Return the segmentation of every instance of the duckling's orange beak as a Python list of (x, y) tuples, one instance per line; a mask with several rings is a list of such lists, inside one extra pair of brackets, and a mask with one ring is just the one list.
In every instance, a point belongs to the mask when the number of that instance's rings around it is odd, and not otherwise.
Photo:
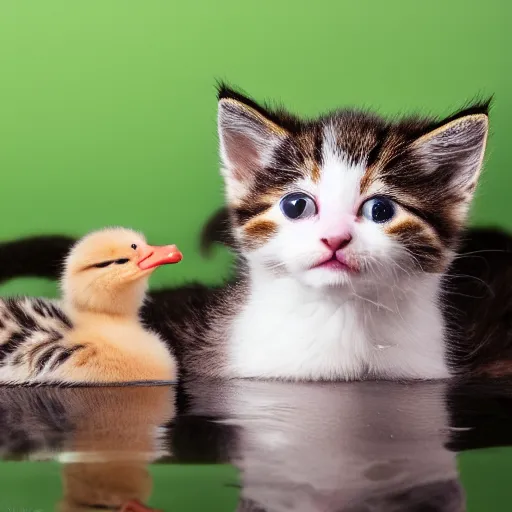
[(162, 265), (178, 263), (182, 260), (182, 255), (175, 245), (170, 245), (166, 246), (146, 246), (142, 258), (138, 261), (138, 265), (141, 270), (148, 270)]

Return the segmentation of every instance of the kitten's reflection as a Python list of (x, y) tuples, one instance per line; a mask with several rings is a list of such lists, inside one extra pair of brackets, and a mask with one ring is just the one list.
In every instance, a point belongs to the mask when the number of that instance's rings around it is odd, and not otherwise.
[(401, 384), (391, 383), (313, 384), (243, 381), (233, 381), (229, 383), (195, 382), (187, 388), (191, 413), (215, 418), (231, 432), (234, 439), (228, 450), (228, 460), (240, 468), (242, 484), (239, 512), (260, 511), (276, 512), (289, 511), (347, 512), (382, 511), (388, 512), (430, 510), (453, 512), (464, 510), (464, 498), (459, 484), (454, 454), (444, 448), (447, 417), (445, 406), (445, 387), (444, 383)]
[(84, 512), (100, 508), (106, 510), (118, 510), (130, 500), (146, 502), (152, 492), (152, 480), (147, 466), (150, 462), (167, 454), (160, 430), (174, 415), (174, 388), (165, 386), (153, 387), (107, 388), (75, 388), (63, 389), (41, 388), (0, 388), (0, 408), (6, 413), (2, 417), (3, 434), (10, 437), (2, 440), (3, 457), (18, 457), (27, 455), (33, 458), (44, 459), (57, 458), (62, 464), (63, 497), (57, 508), (63, 512)]

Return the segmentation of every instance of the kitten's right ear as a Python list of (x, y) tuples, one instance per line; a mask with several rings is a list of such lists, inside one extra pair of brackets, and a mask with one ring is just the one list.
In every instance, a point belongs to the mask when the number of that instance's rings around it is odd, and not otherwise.
[(223, 168), (223, 173), (226, 183), (226, 188), (229, 200), (235, 201), (243, 196), (259, 171), (271, 162), (274, 150), (288, 134), (288, 132), (268, 118), (262, 109), (249, 99), (243, 97), (237, 93), (223, 89), (219, 94), (218, 121), (218, 128), (220, 143), (220, 152)]

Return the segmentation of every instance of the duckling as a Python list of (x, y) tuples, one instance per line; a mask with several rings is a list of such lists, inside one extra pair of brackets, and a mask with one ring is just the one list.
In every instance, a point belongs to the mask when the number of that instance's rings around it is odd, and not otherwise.
[(0, 383), (100, 383), (173, 380), (178, 375), (175, 359), (161, 338), (141, 325), (139, 311), (146, 297), (149, 277), (158, 266), (180, 262), (183, 257), (175, 245), (157, 247), (148, 245), (142, 234), (123, 228), (111, 228), (91, 233), (77, 242), (66, 258), (60, 284), (63, 299), (59, 302), (27, 298), (6, 300), (0, 303)]

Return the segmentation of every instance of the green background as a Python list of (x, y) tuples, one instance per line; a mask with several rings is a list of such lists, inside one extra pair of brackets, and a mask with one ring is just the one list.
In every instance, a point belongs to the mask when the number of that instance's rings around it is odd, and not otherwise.
[[(55, 232), (78, 235), (106, 225), (122, 225), (142, 230), (152, 243), (177, 243), (186, 256), (182, 264), (157, 271), (151, 285), (174, 284), (193, 279), (217, 283), (227, 272), (230, 257), (220, 250), (212, 260), (203, 260), (198, 253), (198, 232), (209, 214), (222, 203), (222, 185), (218, 170), (215, 79), (226, 79), (260, 100), (275, 99), (301, 114), (314, 115), (337, 106), (364, 106), (389, 114), (417, 111), (445, 115), (476, 96), (495, 95), (487, 166), (474, 208), (474, 222), (512, 227), (512, 216), (508, 215), (511, 157), (510, 132), (512, 76), (509, 50), (512, 46), (511, 5), (507, 0), (406, 2), (402, 1), (268, 0), (249, 1), (95, 0), (72, 2), (68, 0), (0, 0), (0, 165), (2, 180), (0, 240), (29, 234)], [(24, 293), (54, 295), (55, 285), (38, 280), (21, 280), (0, 288), (0, 294)]]
[[(231, 512), (235, 510), (238, 500), (238, 472), (230, 465), (150, 465), (153, 488), (152, 497), (147, 505), (166, 512), (188, 512), (192, 511), (211, 512)], [(1, 466), (2, 472), (2, 483), (0, 495), (0, 512), (54, 512), (63, 496), (61, 467), (57, 462), (3, 462)], [(208, 507), (205, 511), (205, 502)]]
[[(235, 511), (240, 492), (234, 485), (238, 480), (238, 473), (233, 467), (225, 465), (211, 466), (162, 465), (152, 466), (151, 471), (153, 478), (153, 493), (149, 505), (167, 512), (177, 512), (204, 511), (207, 502), (209, 512), (230, 512)], [(470, 451), (459, 455), (458, 462), (461, 483), (466, 490), (467, 512), (501, 512), (510, 509), (511, 494), (510, 489), (510, 476), (512, 469), (512, 457), (511, 448)], [(61, 468), (57, 462), (3, 462), (1, 466), (2, 490), (0, 494), (0, 512), (50, 512), (55, 510), (55, 505), (62, 499)]]
[[(217, 283), (227, 272), (230, 257), (220, 250), (212, 260), (202, 260), (197, 251), (198, 232), (209, 214), (222, 203), (222, 185), (218, 172), (215, 79), (226, 79), (259, 99), (275, 99), (300, 114), (314, 115), (337, 106), (363, 106), (388, 114), (416, 111), (444, 116), (476, 96), (496, 95), (486, 169), (475, 205), (473, 223), (512, 226), (509, 192), (512, 177), (511, 166), (510, 121), (512, 117), (511, 20), (512, 6), (508, 0), (433, 0), (426, 2), (347, 0), (262, 0), (254, 1), (90, 0), (72, 3), (68, 0), (0, 0), (0, 163), (2, 189), (0, 239), (51, 232), (79, 235), (105, 225), (123, 225), (142, 230), (152, 243), (177, 243), (186, 256), (182, 264), (156, 272), (152, 285), (175, 284), (194, 279)], [(497, 456), (468, 456), (460, 456), (461, 473), (471, 499), (468, 510), (488, 510), (497, 495), (485, 493), (484, 479), (492, 490), (506, 472)], [(59, 492), (43, 480), (43, 475), (57, 479), (56, 468), (36, 474), (43, 467), (18, 465), (16, 474), (3, 465), (2, 481), (14, 474), (7, 487), (20, 498), (27, 495), (25, 484), (42, 494)], [(0, 287), (0, 294), (21, 293), (55, 295), (55, 284), (36, 280), (20, 280)], [(167, 478), (155, 489), (155, 505), (164, 506), (162, 490), (169, 496)], [(221, 499), (227, 509), (235, 509), (232, 494)], [(200, 473), (196, 470), (190, 481), (195, 490)], [(510, 502), (510, 493), (503, 485), (503, 503)]]

